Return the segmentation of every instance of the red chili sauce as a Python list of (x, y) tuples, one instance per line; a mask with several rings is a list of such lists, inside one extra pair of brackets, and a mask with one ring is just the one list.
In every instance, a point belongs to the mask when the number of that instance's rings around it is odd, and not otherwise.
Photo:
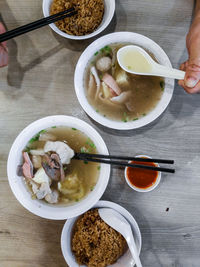
[[(139, 188), (146, 189), (152, 186), (156, 182), (158, 175), (158, 171), (152, 171), (143, 169), (128, 167), (127, 170), (127, 177), (130, 183), (134, 186)], [(141, 162), (133, 161), (130, 163), (135, 164), (139, 164), (151, 166), (157, 167), (157, 165), (155, 163), (151, 162)]]

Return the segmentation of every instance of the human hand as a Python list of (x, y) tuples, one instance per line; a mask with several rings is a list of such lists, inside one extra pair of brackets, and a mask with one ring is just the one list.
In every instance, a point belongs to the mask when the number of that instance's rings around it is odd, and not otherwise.
[[(0, 42), (0, 67), (3, 67), (8, 65), (8, 50), (6, 42), (2, 42), (1, 44)], [(5, 28), (1, 22), (0, 24), (0, 34), (4, 33), (6, 31)]]
[(180, 69), (186, 72), (186, 74), (184, 80), (180, 80), (179, 83), (185, 90), (187, 92), (191, 94), (195, 93), (200, 92), (200, 16), (199, 16), (194, 19), (186, 39), (186, 44), (188, 52), (189, 57), (187, 61), (181, 64)]

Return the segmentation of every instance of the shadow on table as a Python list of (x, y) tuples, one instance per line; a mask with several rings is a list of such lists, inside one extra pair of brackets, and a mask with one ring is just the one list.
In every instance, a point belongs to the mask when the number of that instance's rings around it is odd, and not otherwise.
[[(25, 73), (30, 68), (22, 67), (22, 66), (20, 62), (18, 60), (18, 47), (17, 42), (14, 40), (16, 39), (12, 39), (7, 42), (7, 43), (9, 51), (9, 61), (7, 79), (8, 83), (11, 87), (15, 87), (16, 89), (20, 89)], [(15, 26), (16, 27), (20, 26), (16, 20), (14, 15), (12, 11), (7, 3), (7, 1), (3, 1), (1, 4), (6, 11), (7, 13), (7, 20), (9, 17), (9, 19)], [(29, 47), (36, 56), (38, 55), (38, 59), (40, 57), (35, 46), (33, 44), (29, 37), (25, 33), (24, 38), (25, 42), (26, 40), (26, 46)], [(2, 21), (6, 28), (7, 30), (6, 22), (3, 18), (3, 12), (2, 15), (0, 13), (0, 21)]]
[[(148, 262), (148, 258), (150, 254), (151, 260), (151, 262), (155, 262), (158, 264), (155, 266), (162, 266), (162, 264), (152, 243), (152, 235), (150, 226), (147, 220), (141, 211), (137, 208), (136, 208), (134, 204), (130, 202), (131, 203), (124, 202), (120, 197), (119, 191), (116, 197), (116, 192), (110, 193), (113, 191), (109, 191), (109, 190), (105, 192), (103, 199), (117, 203), (123, 207), (132, 214), (138, 225), (140, 229), (142, 238), (142, 247), (140, 256), (141, 258), (141, 262)], [(123, 188), (124, 187), (120, 188), (120, 193), (123, 192)], [(114, 193), (115, 197), (112, 197)]]
[(109, 128), (100, 124), (93, 119), (87, 114), (86, 114), (89, 119), (91, 122), (93, 124), (100, 130), (103, 132), (105, 132), (111, 135), (117, 136), (121, 136), (128, 137), (141, 135), (151, 130), (162, 120), (164, 116), (166, 111), (165, 111), (155, 120), (149, 124), (140, 128), (136, 129), (128, 130), (118, 130)]
[[(9, 57), (8, 74), (7, 78), (9, 86), (16, 86), (14, 87), (19, 88), (21, 87), (21, 83), (23, 79), (24, 74), (23, 73), (22, 68), (17, 58), (18, 50), (16, 41), (13, 39), (12, 39), (8, 41), (7, 44), (9, 51)], [(6, 29), (7, 30), (8, 30), (6, 24), (1, 14), (0, 15), (0, 20), (4, 25)], [(13, 15), (12, 14), (11, 9), (9, 13), (13, 21), (15, 21), (16, 26), (17, 24), (17, 23)], [(8, 11), (9, 10), (9, 6), (5, 3), (4, 3), (7, 7)]]
[(142, 238), (142, 247), (140, 256), (141, 260), (141, 262), (147, 262), (149, 261), (144, 258), (147, 256), (150, 254), (151, 254), (151, 262), (156, 262), (157, 264), (157, 266), (162, 266), (162, 264), (157, 254), (157, 253), (153, 247), (154, 247), (152, 241), (152, 235), (150, 226), (144, 215), (134, 206), (130, 204), (125, 203), (121, 204), (131, 213), (138, 224), (139, 227), (141, 232)]
[(42, 236), (43, 244), (46, 244), (42, 247), (44, 251), (44, 252), (40, 260), (39, 258), (38, 261), (39, 262), (41, 261), (43, 267), (54, 267), (54, 266), (58, 267), (62, 267), (67, 266), (67, 265), (62, 254), (60, 242), (61, 234), (65, 221), (57, 221), (45, 220), (44, 222), (40, 224), (40, 228), (38, 229)]
[(174, 94), (171, 102), (168, 109), (172, 116), (173, 116), (173, 120), (172, 123), (176, 121), (177, 120), (188, 119), (192, 117), (192, 113), (193, 115), (199, 107), (200, 95), (200, 94), (194, 94), (192, 95), (185, 92), (183, 88), (178, 85), (177, 80), (174, 91)]
[[(17, 42), (13, 39), (9, 40), (8, 43), (9, 54), (10, 62), (9, 60), (7, 79), (9, 85), (18, 89), (20, 89), (25, 73), (33, 68), (64, 48), (74, 51), (82, 51), (92, 42), (98, 38), (106, 34), (110, 33), (114, 31), (116, 26), (116, 13), (111, 22), (107, 28), (103, 32), (97, 36), (91, 39), (80, 41), (66, 39), (60, 36), (53, 31), (52, 32), (55, 38), (59, 43), (57, 46), (48, 51), (44, 55), (39, 55), (39, 54), (36, 48), (33, 44), (28, 35), (24, 35), (26, 42), (26, 46), (30, 48), (36, 57), (33, 61), (24, 66), (22, 66), (18, 60), (18, 49)], [(6, 2), (4, 2), (4, 5), (9, 12), (9, 19), (15, 22), (16, 27), (19, 26), (12, 12)], [(0, 15), (0, 20), (6, 25), (5, 21), (3, 19)]]

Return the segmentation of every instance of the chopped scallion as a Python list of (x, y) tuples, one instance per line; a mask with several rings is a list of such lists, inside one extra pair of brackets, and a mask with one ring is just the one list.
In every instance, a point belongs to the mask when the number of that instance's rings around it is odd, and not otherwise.
[(123, 116), (122, 121), (126, 123), (127, 121), (128, 123), (128, 117), (126, 112), (124, 112)]
[(86, 144), (90, 146), (92, 148), (96, 148), (95, 144), (94, 144), (90, 138), (88, 138), (86, 142)]
[(81, 147), (80, 152), (82, 153), (86, 153), (86, 148), (85, 147)]
[(25, 152), (29, 153), (31, 149), (30, 147), (26, 146), (24, 150), (24, 152)]
[(46, 132), (46, 130), (41, 130), (41, 131), (37, 133), (34, 137), (29, 140), (29, 144), (32, 144), (33, 142), (38, 141), (41, 134)]
[(164, 90), (165, 86), (165, 82), (164, 81), (160, 81), (160, 85), (162, 92)]

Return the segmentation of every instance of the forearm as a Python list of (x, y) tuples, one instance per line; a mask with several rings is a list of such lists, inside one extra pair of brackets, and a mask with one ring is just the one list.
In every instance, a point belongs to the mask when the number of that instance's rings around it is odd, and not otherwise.
[(184, 79), (179, 81), (179, 85), (180, 85), (189, 93), (200, 93), (200, 0), (196, 0), (195, 3), (195, 12), (193, 21), (189, 31), (187, 35), (186, 42), (188, 53), (188, 60), (185, 62), (181, 64), (180, 68), (181, 70), (186, 72)]
[(196, 0), (195, 3), (196, 1), (195, 8), (195, 19), (196, 17), (200, 18), (200, 0)]

